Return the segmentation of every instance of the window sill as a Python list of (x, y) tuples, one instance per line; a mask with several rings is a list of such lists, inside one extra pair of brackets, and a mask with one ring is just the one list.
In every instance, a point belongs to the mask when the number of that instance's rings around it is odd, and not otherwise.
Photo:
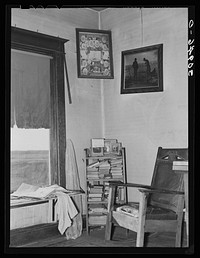
[(36, 205), (49, 202), (49, 200), (34, 200), (26, 199), (20, 198), (22, 199), (10, 199), (10, 209), (13, 209), (23, 207)]

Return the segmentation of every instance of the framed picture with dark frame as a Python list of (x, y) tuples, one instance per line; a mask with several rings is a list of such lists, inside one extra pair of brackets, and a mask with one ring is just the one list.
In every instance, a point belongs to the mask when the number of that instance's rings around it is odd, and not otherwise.
[(150, 92), (159, 92), (163, 91), (163, 44), (159, 44), (135, 49), (123, 51), (121, 53), (121, 94), (137, 93)]
[(88, 29), (76, 28), (76, 36), (77, 58), (77, 70), (78, 78), (85, 78), (106, 79), (110, 79), (114, 78), (113, 63), (112, 48), (112, 44), (111, 31), (103, 30)]

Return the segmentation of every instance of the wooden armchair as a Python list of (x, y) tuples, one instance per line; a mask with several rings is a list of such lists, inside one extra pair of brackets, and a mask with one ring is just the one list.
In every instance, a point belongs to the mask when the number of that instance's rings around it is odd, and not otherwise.
[[(144, 236), (145, 232), (176, 232), (176, 236), (175, 247), (180, 247), (181, 244), (184, 202), (183, 181), (183, 176), (174, 172), (172, 169), (173, 160), (188, 160), (188, 149), (164, 149), (159, 146), (158, 150), (151, 186), (131, 183), (114, 182), (110, 182), (110, 188), (108, 206), (108, 211), (105, 235), (105, 240), (111, 240), (111, 230), (113, 225), (117, 225), (137, 233), (136, 247), (144, 247)], [(128, 203), (119, 208), (115, 203), (115, 195), (117, 186), (132, 187), (137, 187), (141, 194), (139, 203)], [(132, 213), (127, 212), (129, 207)]]

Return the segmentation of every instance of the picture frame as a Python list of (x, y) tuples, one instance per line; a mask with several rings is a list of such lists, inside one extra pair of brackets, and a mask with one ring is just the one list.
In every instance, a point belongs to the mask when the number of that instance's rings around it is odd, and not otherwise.
[(112, 150), (112, 144), (116, 144), (117, 143), (117, 139), (105, 139), (104, 142), (104, 155), (108, 155), (111, 154)]
[(78, 78), (82, 78), (105, 79), (114, 79), (113, 63), (112, 46), (112, 42), (111, 31), (107, 30), (100, 30), (90, 29), (76, 28), (76, 38), (77, 60), (77, 70)]
[(122, 143), (118, 142), (114, 143), (115, 142), (111, 143), (111, 149), (110, 154), (115, 155), (120, 155), (121, 153), (122, 147)]
[(104, 139), (102, 138), (94, 138), (92, 139), (91, 140), (91, 156), (103, 156), (104, 146)]
[(154, 45), (135, 49), (123, 51), (121, 53), (121, 94), (139, 93), (150, 92), (163, 92), (163, 44), (158, 44)]

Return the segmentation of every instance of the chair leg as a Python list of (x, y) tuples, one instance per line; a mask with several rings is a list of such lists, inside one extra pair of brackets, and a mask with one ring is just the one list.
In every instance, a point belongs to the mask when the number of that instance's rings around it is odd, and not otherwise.
[(144, 243), (144, 239), (145, 225), (146, 212), (147, 206), (147, 196), (146, 194), (141, 192), (139, 208), (139, 220), (137, 233), (136, 246), (137, 247), (143, 247)]
[(115, 195), (116, 191), (116, 187), (115, 186), (111, 186), (109, 190), (108, 205), (108, 210), (106, 223), (105, 236), (105, 240), (110, 240), (111, 238), (112, 223), (112, 212), (114, 204)]
[(107, 217), (107, 219), (105, 231), (105, 240), (111, 240), (111, 236), (112, 224), (113, 224), (111, 220), (111, 212), (110, 212)]
[(179, 218), (178, 222), (176, 234), (175, 245), (175, 247), (181, 247), (182, 243), (182, 219), (180, 220)]
[(181, 247), (181, 234), (182, 233), (178, 232), (176, 234), (175, 247)]
[(183, 212), (184, 204), (184, 200), (183, 198), (179, 205), (179, 209), (177, 221), (176, 237), (175, 243), (175, 247), (181, 247), (182, 243), (182, 235), (183, 219)]
[(141, 231), (137, 232), (136, 247), (143, 247), (144, 243), (144, 230), (139, 230)]

